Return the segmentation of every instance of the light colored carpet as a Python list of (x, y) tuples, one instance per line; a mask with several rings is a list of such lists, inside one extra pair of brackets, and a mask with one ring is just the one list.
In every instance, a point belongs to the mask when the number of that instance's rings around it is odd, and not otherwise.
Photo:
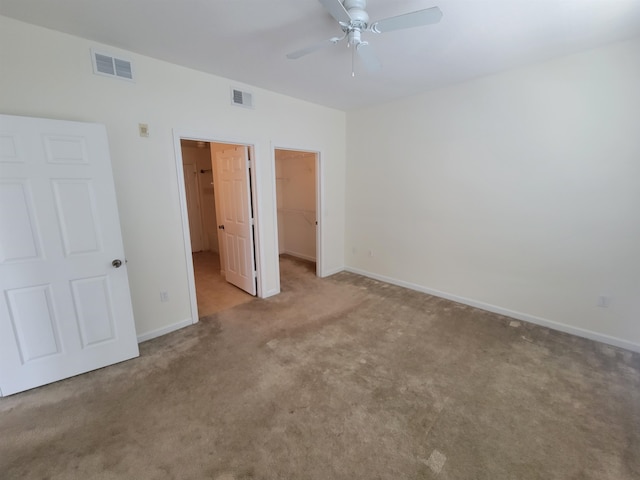
[(202, 320), (199, 324), (142, 344), (138, 359), (0, 400), (0, 477), (4, 479), (314, 479), (458, 479), (495, 480), (552, 479), (637, 480), (640, 476), (640, 358), (636, 354), (505, 318), (465, 306), (346, 273), (323, 279), (316, 278), (305, 263), (282, 259), (282, 294), (267, 300), (255, 299)]

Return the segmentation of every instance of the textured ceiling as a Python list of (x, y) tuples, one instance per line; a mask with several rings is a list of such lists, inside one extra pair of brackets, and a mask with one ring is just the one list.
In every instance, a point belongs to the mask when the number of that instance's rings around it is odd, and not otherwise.
[(296, 60), (286, 59), (287, 53), (341, 34), (339, 26), (317, 0), (0, 0), (0, 14), (85, 38), (317, 103), (345, 110), (360, 108), (529, 63), (583, 50), (640, 35), (640, 0), (369, 0), (367, 8), (371, 21), (437, 5), (444, 12), (441, 22), (435, 25), (381, 34), (366, 33), (362, 35), (373, 45), (383, 69), (376, 73), (367, 73), (356, 60), (355, 77), (351, 77), (351, 53), (345, 42)]

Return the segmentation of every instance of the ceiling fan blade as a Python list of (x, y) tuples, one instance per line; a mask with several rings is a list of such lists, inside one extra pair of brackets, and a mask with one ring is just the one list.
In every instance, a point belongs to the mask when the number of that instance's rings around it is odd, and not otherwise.
[(379, 71), (381, 69), (381, 65), (372, 47), (366, 42), (360, 42), (356, 47), (357, 52), (366, 70), (372, 73)]
[(319, 0), (324, 7), (339, 23), (348, 25), (352, 21), (351, 17), (340, 0)]
[(437, 7), (433, 7), (426, 9), (417, 11), (397, 16), (387, 18), (374, 23), (371, 25), (370, 30), (376, 33), (383, 33), (395, 30), (411, 28), (438, 23), (442, 16), (442, 11)]
[(297, 59), (301, 57), (309, 54), (321, 49), (328, 47), (337, 43), (344, 38), (336, 37), (332, 38), (290, 53), (285, 56), (289, 59)]

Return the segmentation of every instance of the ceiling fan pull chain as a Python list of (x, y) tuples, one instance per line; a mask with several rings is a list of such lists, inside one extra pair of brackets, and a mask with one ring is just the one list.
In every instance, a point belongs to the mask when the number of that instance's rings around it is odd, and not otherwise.
[(350, 50), (352, 50), (352, 65), (351, 71), (352, 69), (351, 76), (354, 77), (355, 77), (355, 52), (356, 48), (354, 47)]

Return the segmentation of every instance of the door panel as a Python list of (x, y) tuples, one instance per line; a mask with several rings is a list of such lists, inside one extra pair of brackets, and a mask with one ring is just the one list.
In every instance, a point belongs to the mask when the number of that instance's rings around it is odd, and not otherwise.
[(198, 179), (196, 166), (192, 164), (184, 164), (183, 168), (189, 225), (192, 252), (199, 252), (203, 250), (203, 238), (200, 203), (199, 198)]
[(221, 250), (226, 280), (251, 294), (256, 295), (254, 245), (253, 229), (251, 215), (251, 196), (249, 180), (248, 149), (245, 145), (233, 148), (217, 153), (215, 163), (215, 181), (216, 187), (220, 192), (220, 209), (224, 234), (222, 235), (224, 246)]
[(80, 136), (43, 135), (46, 157), (47, 162), (53, 164), (65, 164), (69, 165), (78, 164), (89, 164), (86, 141), (84, 137)]
[(7, 208), (0, 208), (0, 253), (0, 262), (5, 263), (22, 260), (36, 259), (40, 257), (39, 238), (34, 221), (32, 196), (29, 191), (29, 185), (26, 179), (10, 181), (0, 181), (0, 204)]
[[(53, 309), (51, 288), (50, 284), (9, 290), (6, 291), (10, 315), (17, 345), (19, 350), (22, 364), (44, 357), (61, 353), (59, 334), (59, 329), (55, 313)], [(37, 336), (31, 333), (37, 331)]]
[[(138, 356), (138, 349), (106, 133), (103, 125), (0, 115), (0, 394), (8, 395)], [(121, 268), (112, 266), (113, 259), (121, 259)]]
[(0, 133), (0, 163), (23, 163), (23, 158), (20, 151), (20, 143), (18, 135), (8, 132)]
[(51, 181), (52, 185), (59, 226), (61, 232), (66, 256), (96, 252), (100, 250), (99, 240), (100, 236), (97, 231), (97, 220), (95, 214), (95, 203), (92, 183), (88, 180), (57, 179)]
[(80, 330), (83, 347), (94, 345), (114, 339), (114, 321), (111, 308), (113, 302), (111, 296), (108, 276), (100, 276), (98, 277), (75, 280), (71, 282), (74, 305)]

